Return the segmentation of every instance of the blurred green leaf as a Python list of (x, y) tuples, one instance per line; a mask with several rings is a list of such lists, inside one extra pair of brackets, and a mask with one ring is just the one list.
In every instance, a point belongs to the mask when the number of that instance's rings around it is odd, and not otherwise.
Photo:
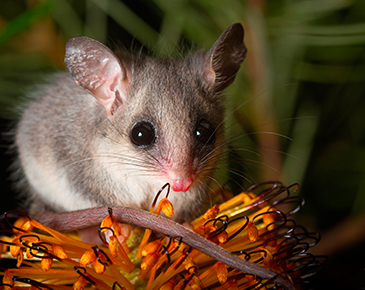
[(126, 5), (122, 1), (114, 0), (103, 1), (97, 0), (92, 0), (95, 4), (107, 14), (115, 21), (132, 35), (133, 35), (140, 41), (147, 46), (152, 46), (157, 42), (158, 36), (157, 32), (153, 29)]
[(13, 20), (4, 26), (0, 31), (0, 46), (5, 44), (6, 41), (28, 28), (39, 19), (45, 15), (47, 15), (52, 10), (54, 6), (54, 2), (50, 0), (51, 1), (42, 1), (36, 6), (32, 8), (25, 12), (17, 18)]

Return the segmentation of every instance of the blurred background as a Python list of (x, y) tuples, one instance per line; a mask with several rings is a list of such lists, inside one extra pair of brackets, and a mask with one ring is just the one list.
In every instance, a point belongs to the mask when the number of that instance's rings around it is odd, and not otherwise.
[(225, 28), (236, 22), (241, 22), (245, 29), (245, 42), (248, 49), (248, 55), (234, 83), (227, 91), (227, 120), (226, 129), (228, 158), (221, 163), (216, 179), (236, 192), (256, 183), (270, 180), (279, 180), (286, 184), (299, 183), (300, 187), (297, 193), (305, 197), (306, 205), (296, 216), (296, 220), (312, 231), (321, 232), (322, 240), (314, 249), (315, 254), (325, 254), (330, 258), (319, 282), (321, 288), (365, 289), (365, 135), (365, 0), (225, 0), (34, 0), (1, 0), (0, 21), (0, 110), (2, 138), (1, 143), (1, 212), (16, 208), (15, 194), (11, 188), (8, 168), (13, 156), (6, 154), (11, 144), (7, 132), (17, 117), (12, 111), (32, 84), (39, 82), (52, 72), (66, 69), (63, 62), (65, 42), (68, 38), (78, 35), (86, 35), (113, 47), (118, 45), (159, 55), (178, 54), (191, 48), (209, 49)]

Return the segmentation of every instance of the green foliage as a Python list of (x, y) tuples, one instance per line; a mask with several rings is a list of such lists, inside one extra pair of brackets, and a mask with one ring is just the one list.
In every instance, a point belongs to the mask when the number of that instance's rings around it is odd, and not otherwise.
[[(67, 38), (81, 34), (91, 36), (105, 43), (121, 40), (126, 47), (142, 45), (160, 55), (176, 52), (176, 47), (180, 45), (209, 48), (224, 29), (234, 22), (242, 22), (245, 28), (245, 39), (248, 49), (248, 56), (234, 84), (228, 91), (227, 124), (228, 148), (236, 148), (229, 156), (228, 162), (221, 165), (223, 170), (217, 177), (222, 184), (226, 179), (222, 172), (235, 171), (229, 177), (235, 179), (234, 183), (246, 187), (251, 183), (271, 179), (279, 179), (287, 183), (298, 182), (303, 185), (301, 194), (305, 196), (308, 202), (307, 215), (315, 215), (318, 221), (313, 227), (329, 227), (334, 221), (325, 217), (328, 212), (339, 220), (351, 214), (364, 212), (365, 206), (365, 103), (364, 99), (365, 85), (365, 1), (357, 0), (246, 1), (238, 0), (156, 0), (152, 1), (92, 0), (53, 0), (36, 1), (8, 0), (8, 10), (0, 12), (0, 75), (0, 113), (4, 118), (7, 109), (15, 104), (27, 85), (39, 79), (47, 73), (57, 68), (62, 68), (63, 47)], [(55, 45), (60, 49), (38, 50), (27, 49), (35, 43), (22, 41), (40, 25), (50, 25), (50, 31), (40, 30), (37, 35), (46, 43), (58, 41)]]

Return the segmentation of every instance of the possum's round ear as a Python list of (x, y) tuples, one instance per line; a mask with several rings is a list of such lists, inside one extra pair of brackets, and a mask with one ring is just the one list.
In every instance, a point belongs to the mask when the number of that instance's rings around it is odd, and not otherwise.
[(246, 57), (247, 49), (243, 42), (244, 32), (242, 25), (239, 23), (235, 23), (226, 29), (208, 52), (204, 62), (204, 76), (205, 80), (209, 86), (214, 88), (215, 91), (219, 92), (223, 90), (234, 81), (235, 76), (239, 69), (241, 64)]
[(67, 42), (66, 47), (65, 62), (74, 80), (82, 87), (93, 95), (104, 107), (108, 116), (111, 117), (117, 108), (121, 106), (125, 99), (129, 80), (129, 73), (124, 64), (120, 62), (113, 52), (103, 44), (91, 38), (81, 36), (70, 38)]

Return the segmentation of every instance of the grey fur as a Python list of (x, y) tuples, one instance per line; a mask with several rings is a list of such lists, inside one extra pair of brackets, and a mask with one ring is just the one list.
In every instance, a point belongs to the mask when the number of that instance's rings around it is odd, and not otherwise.
[[(68, 44), (65, 59), (71, 73), (62, 73), (54, 75), (45, 86), (41, 86), (34, 93), (37, 97), (24, 112), (16, 130), (16, 145), (18, 152), (19, 175), (25, 175), (23, 187), (29, 200), (31, 216), (37, 215), (43, 210), (68, 211), (100, 206), (124, 205), (148, 210), (157, 191), (167, 182), (164, 178), (167, 174), (166, 160), (172, 160), (180, 168), (191, 167), (195, 177), (192, 187), (186, 192), (170, 192), (170, 199), (175, 208), (174, 220), (181, 221), (191, 219), (208, 199), (209, 185), (223, 142), (223, 123), (224, 103), (221, 91), (232, 82), (246, 54), (246, 49), (243, 43), (243, 27), (239, 24), (234, 24), (225, 31), (207, 54), (199, 52), (182, 59), (167, 58), (161, 59), (144, 56), (136, 56), (122, 52), (114, 54), (100, 43), (83, 37), (71, 39)], [(154, 144), (145, 148), (136, 147), (129, 139), (131, 127), (140, 120), (147, 120), (155, 125), (157, 137)], [(103, 73), (104, 66), (98, 71), (106, 58), (112, 69), (104, 69), (119, 79), (110, 80), (114, 100), (109, 110), (100, 98), (99, 84), (90, 82)], [(206, 120), (216, 128), (216, 140), (213, 146), (197, 144), (194, 135), (197, 124), (202, 119)], [(92, 52), (97, 52), (98, 56), (89, 61)]]

